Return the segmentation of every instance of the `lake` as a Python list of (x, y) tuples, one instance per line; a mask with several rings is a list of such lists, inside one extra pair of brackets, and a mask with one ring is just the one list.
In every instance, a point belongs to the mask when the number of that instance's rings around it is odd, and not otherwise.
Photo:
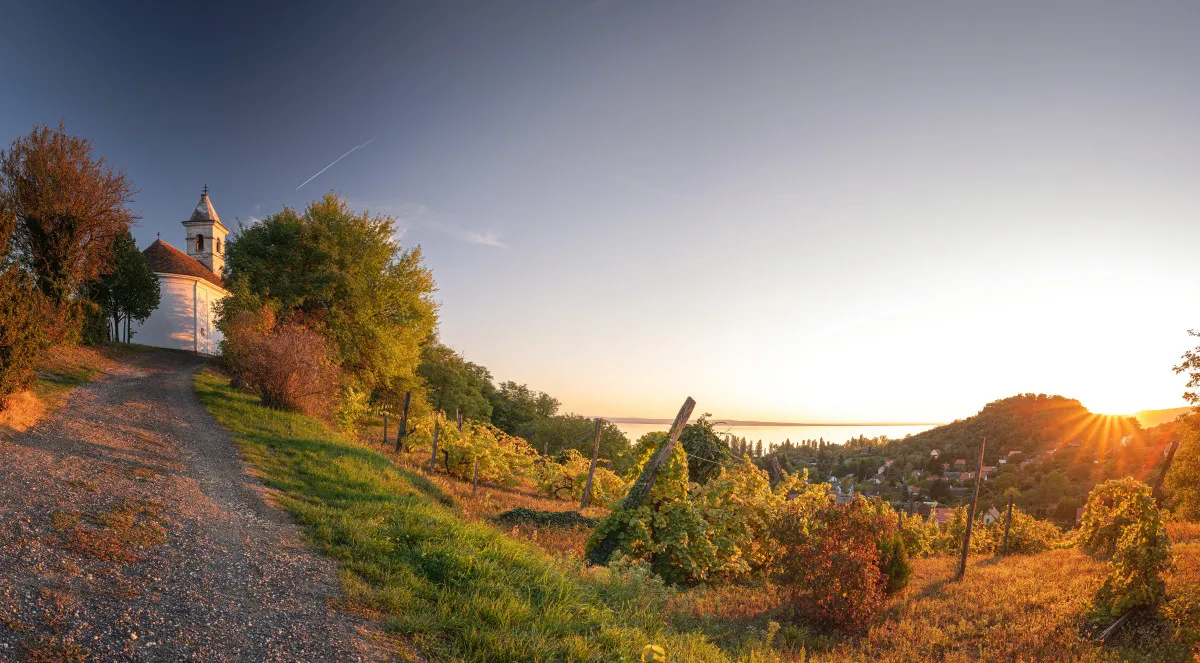
[[(852, 438), (863, 436), (870, 438), (886, 435), (890, 438), (902, 438), (906, 435), (919, 433), (931, 429), (935, 425), (881, 425), (877, 426), (848, 424), (844, 425), (804, 425), (782, 426), (757, 425), (725, 426), (717, 424), (716, 430), (723, 434), (727, 434), (745, 438), (752, 442), (762, 440), (764, 448), (770, 443), (779, 444), (789, 439), (794, 443), (807, 439), (817, 440), (823, 438), (826, 442), (843, 443)], [(669, 430), (670, 424), (614, 423), (618, 428), (624, 432), (631, 442), (636, 442), (644, 433)]]

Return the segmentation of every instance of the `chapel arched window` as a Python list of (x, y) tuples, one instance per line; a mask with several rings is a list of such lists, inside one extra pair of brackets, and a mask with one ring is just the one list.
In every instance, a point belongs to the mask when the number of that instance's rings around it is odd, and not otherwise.
[(204, 249), (203, 235), (197, 235), (196, 242), (196, 251), (203, 251)]

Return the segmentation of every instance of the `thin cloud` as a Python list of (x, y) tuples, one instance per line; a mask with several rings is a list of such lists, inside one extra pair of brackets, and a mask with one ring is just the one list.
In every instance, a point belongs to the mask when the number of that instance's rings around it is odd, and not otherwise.
[(466, 228), (445, 219), (443, 215), (424, 205), (406, 202), (384, 202), (362, 205), (368, 210), (380, 212), (393, 216), (399, 221), (395, 237), (397, 241), (403, 237), (413, 228), (418, 228), (435, 231), (468, 243), (499, 248), (508, 248), (508, 244), (504, 241), (502, 234), (496, 231)]
[(370, 140), (355, 146), (338, 158), (309, 178), (296, 188), (297, 191), (305, 185), (354, 152), (363, 148), (370, 144), (377, 137), (372, 137)]

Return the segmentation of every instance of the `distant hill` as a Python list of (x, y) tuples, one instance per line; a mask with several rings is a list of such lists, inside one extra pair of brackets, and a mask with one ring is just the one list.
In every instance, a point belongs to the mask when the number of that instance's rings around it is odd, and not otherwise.
[(1037, 515), (1054, 518), (1066, 525), (1074, 522), (1077, 507), (1082, 505), (1092, 487), (1106, 479), (1131, 476), (1151, 482), (1161, 466), (1164, 451), (1177, 434), (1173, 416), (1160, 425), (1147, 428), (1136, 417), (1093, 414), (1077, 400), (1055, 395), (1023, 394), (988, 403), (975, 415), (899, 439), (852, 439), (844, 445), (784, 445), (756, 462), (769, 471), (778, 461), (781, 469), (808, 467), (811, 477), (821, 481), (833, 476), (857, 484), (860, 491), (878, 495), (895, 503), (905, 503), (913, 496), (953, 504), (969, 499), (975, 482), (958, 472), (974, 472), (979, 466), (980, 441), (988, 439), (983, 464), (991, 468), (979, 495), (984, 505), (1003, 504), (1006, 490), (1015, 489), (1018, 506)]
[(1133, 415), (1141, 424), (1145, 428), (1151, 428), (1166, 423), (1175, 421), (1181, 415), (1188, 414), (1193, 411), (1193, 407), (1182, 407), (1178, 408), (1139, 411)]

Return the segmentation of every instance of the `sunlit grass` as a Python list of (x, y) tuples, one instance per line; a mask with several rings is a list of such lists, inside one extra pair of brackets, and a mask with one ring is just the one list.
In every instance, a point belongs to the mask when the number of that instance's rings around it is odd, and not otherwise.
[(635, 661), (646, 643), (662, 644), (678, 661), (722, 661), (730, 659), (700, 634), (679, 634), (665, 627), (655, 607), (664, 595), (646, 590), (643, 580), (602, 569), (584, 569), (509, 538), (484, 522), (469, 522), (445, 504), (445, 493), (416, 472), (398, 467), (382, 455), (346, 439), (310, 418), (262, 408), (255, 397), (234, 391), (220, 378), (204, 371), (196, 376), (195, 388), (202, 401), (236, 439), (244, 455), (268, 486), (276, 490), (279, 503), (294, 514), (315, 546), (338, 561), (349, 596), (364, 612), (382, 614), (387, 626), (432, 660), (495, 661)]

